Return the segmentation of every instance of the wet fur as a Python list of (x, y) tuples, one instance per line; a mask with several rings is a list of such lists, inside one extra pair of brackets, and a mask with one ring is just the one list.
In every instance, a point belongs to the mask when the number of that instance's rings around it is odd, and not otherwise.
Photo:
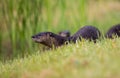
[(96, 41), (101, 35), (100, 31), (95, 27), (91, 26), (85, 26), (83, 27), (79, 30), (72, 36), (71, 35), (71, 39), (73, 42), (77, 42), (75, 41), (79, 39), (80, 41), (82, 38), (87, 40), (92, 41), (92, 39), (95, 43)]
[(62, 31), (58, 33), (60, 36), (65, 37), (70, 37), (70, 32), (66, 30), (67, 31)]
[(108, 38), (112, 39), (116, 37), (120, 37), (120, 24), (116, 24), (118, 25), (115, 25), (108, 30), (108, 31), (105, 35), (106, 38)]
[(100, 31), (96, 28), (92, 26), (86, 26), (77, 31), (74, 35), (69, 37), (65, 37), (55, 34), (51, 32), (43, 32), (36, 35), (32, 36), (32, 38), (35, 42), (40, 43), (49, 47), (54, 47), (52, 46), (56, 47), (60, 46), (64, 44), (68, 41), (69, 42), (74, 42), (75, 44), (76, 40), (80, 39), (78, 40), (81, 40), (81, 38), (85, 38), (84, 39), (92, 41), (92, 39), (95, 43), (97, 38), (98, 39), (100, 35)]
[[(57, 47), (62, 45), (68, 40), (66, 38), (58, 35), (51, 32), (44, 32), (40, 33), (36, 35), (32, 36), (32, 38), (35, 42), (40, 43), (49, 47)], [(40, 38), (41, 41), (39, 41)]]

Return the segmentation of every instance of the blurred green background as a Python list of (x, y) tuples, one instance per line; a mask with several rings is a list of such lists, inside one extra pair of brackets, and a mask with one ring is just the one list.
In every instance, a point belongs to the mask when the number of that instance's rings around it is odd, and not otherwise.
[(68, 30), (73, 34), (83, 26), (86, 25), (91, 25), (95, 26), (100, 29), (103, 34), (113, 25), (120, 23), (120, 0), (0, 0), (0, 60), (6, 61), (4, 60), (12, 59), (16, 57), (23, 57), (29, 54), (31, 54), (35, 52), (35, 50), (40, 50), (41, 46), (32, 42), (31, 37), (33, 35), (40, 32), (46, 31), (50, 31), (56, 33), (63, 30)]

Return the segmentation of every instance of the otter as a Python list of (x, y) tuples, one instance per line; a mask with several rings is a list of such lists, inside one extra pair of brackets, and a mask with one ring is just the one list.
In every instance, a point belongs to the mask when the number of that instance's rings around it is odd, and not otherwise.
[(105, 35), (106, 38), (108, 38), (112, 39), (116, 37), (120, 37), (120, 24), (116, 24), (118, 25), (115, 25), (109, 29)]
[(62, 31), (58, 33), (60, 36), (65, 37), (70, 37), (70, 32), (67, 30), (63, 31)]
[(51, 48), (53, 47), (57, 47), (63, 45), (67, 40), (67, 38), (65, 37), (63, 37), (59, 35), (55, 34), (51, 32), (42, 32), (37, 34), (33, 36), (32, 35), (32, 40), (36, 42), (36, 43), (40, 43), (47, 46)]
[(83, 27), (79, 30), (72, 36), (71, 36), (70, 40), (74, 42), (75, 44), (76, 40), (80, 39), (79, 40), (83, 39), (82, 38), (87, 40), (96, 42), (96, 41), (101, 35), (100, 31), (95, 27), (93, 26), (85, 26)]
[(79, 30), (73, 35), (69, 37), (65, 37), (55, 34), (51, 32), (42, 32), (33, 36), (32, 37), (33, 41), (38, 42), (36, 43), (40, 43), (49, 47), (54, 47), (52, 46), (56, 47), (60, 46), (68, 42), (71, 42), (76, 43), (76, 42), (78, 39), (81, 40), (81, 38), (92, 41), (92, 39), (95, 43), (97, 38), (98, 39), (100, 36), (100, 32), (96, 27), (90, 26), (86, 26), (84, 27)]

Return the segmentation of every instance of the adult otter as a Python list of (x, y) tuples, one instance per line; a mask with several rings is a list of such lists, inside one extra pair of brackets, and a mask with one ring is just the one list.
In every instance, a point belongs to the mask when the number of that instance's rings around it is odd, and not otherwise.
[(43, 32), (36, 35), (32, 36), (32, 38), (35, 42), (40, 43), (49, 47), (53, 47), (52, 46), (56, 47), (60, 46), (64, 44), (68, 41), (69, 42), (74, 42), (75, 44), (76, 40), (80, 39), (81, 41), (81, 37), (82, 38), (92, 41), (92, 39), (95, 43), (97, 38), (98, 39), (100, 36), (100, 31), (96, 28), (92, 26), (86, 26), (82, 28), (76, 32), (73, 36), (69, 37), (63, 37), (59, 35), (55, 34), (51, 32)]
[(51, 32), (44, 32), (40, 33), (36, 35), (32, 36), (33, 41), (38, 42), (36, 43), (40, 43), (49, 47), (54, 47), (52, 46), (57, 47), (63, 45), (67, 40), (67, 38), (65, 37), (60, 36)]
[(114, 39), (112, 38), (116, 37), (120, 37), (120, 24), (116, 24), (118, 25), (115, 25), (109, 29), (107, 33), (105, 35), (106, 38)]
[(64, 31), (62, 31), (58, 33), (60, 36), (65, 37), (70, 37), (70, 32), (66, 30)]

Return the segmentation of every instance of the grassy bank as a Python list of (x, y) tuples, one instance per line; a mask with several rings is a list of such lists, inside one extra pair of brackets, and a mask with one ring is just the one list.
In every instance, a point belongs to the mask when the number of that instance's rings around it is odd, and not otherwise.
[(100, 29), (100, 30), (103, 34), (113, 25), (120, 23), (120, 1), (118, 0), (62, 0), (52, 0), (54, 1), (46, 0), (28, 0), (30, 1), (24, 0), (0, 0), (0, 78), (120, 78), (120, 72), (119, 68), (120, 64), (119, 58), (120, 60), (120, 38), (112, 39), (114, 40), (103, 39), (103, 38), (95, 44), (91, 42), (84, 41), (84, 40), (75, 44), (71, 44), (65, 45), (56, 49), (43, 51), (42, 49), (43, 47), (42, 45), (36, 44), (31, 40), (31, 36), (39, 32), (46, 31), (51, 31), (55, 33), (57, 33), (62, 30), (69, 30), (73, 34), (80, 28), (85, 25), (92, 25)]
[(5, 63), (0, 63), (0, 78), (119, 78), (120, 76), (120, 72), (119, 68), (120, 64), (119, 58), (120, 60), (120, 43), (119, 39), (114, 39), (116, 40), (102, 40), (95, 44), (91, 42), (92, 43), (85, 41), (79, 42), (76, 44), (70, 44), (66, 46), (59, 47), (58, 49), (44, 52), (45, 53), (39, 53), (39, 51), (32, 55), (21, 59), (15, 59), (12, 61)]
[[(73, 26), (74, 26), (74, 30), (79, 23), (82, 19), (82, 23), (85, 19), (84, 20), (85, 13), (85, 7), (86, 1), (83, 0), (75, 2), (75, 1), (70, 0), (63, 1), (65, 0), (57, 0), (52, 1), (48, 0), (37, 0), (31, 1), (33, 0), (28, 1), (20, 0), (11, 0), (13, 1), (7, 0), (0, 0), (0, 7), (1, 11), (0, 14), (1, 32), (3, 32), (3, 34), (0, 33), (0, 50), (1, 60), (3, 57), (3, 61), (5, 59), (13, 58), (19, 56), (23, 56), (23, 58), (25, 54), (29, 54), (33, 51), (35, 50), (35, 46), (32, 42), (31, 40), (31, 36), (39, 32), (46, 31), (54, 31), (52, 32), (57, 33), (61, 30), (68, 30)], [(81, 20), (75, 21), (72, 21), (75, 19), (72, 19), (72, 20), (71, 24), (67, 17), (72, 16), (68, 13), (69, 11), (71, 15), (71, 11), (68, 10), (68, 9), (76, 4), (77, 2), (77, 7), (75, 8), (79, 9), (78, 12), (80, 12), (79, 16), (81, 16), (82, 14)], [(27, 53), (24, 51), (28, 51)], [(83, 6), (82, 8), (80, 7)], [(66, 14), (67, 12), (67, 16)], [(71, 31), (73, 31), (72, 29)]]
[(11, 0), (13, 1), (7, 0), (0, 0), (0, 46), (0, 59), (3, 60), (14, 58), (19, 56), (23, 57), (28, 54), (32, 54), (35, 49), (41, 47), (38, 47), (38, 45), (33, 43), (31, 39), (31, 36), (36, 33), (44, 31), (51, 31), (55, 33), (57, 33), (62, 30), (71, 30), (69, 31), (73, 34), (81, 27), (85, 25), (91, 25), (95, 26), (101, 30), (101, 32), (105, 33), (109, 27), (110, 28), (112, 25), (120, 23), (119, 22), (120, 18), (119, 19), (120, 5), (119, 7), (120, 4), (118, 0), (112, 0), (108, 1), (98, 0), (97, 1), (93, 0), (74, 0), (76, 1), (70, 0), (52, 0), (54, 1), (46, 0), (36, 0), (32, 1), (32, 0), (27, 1), (23, 0)]

